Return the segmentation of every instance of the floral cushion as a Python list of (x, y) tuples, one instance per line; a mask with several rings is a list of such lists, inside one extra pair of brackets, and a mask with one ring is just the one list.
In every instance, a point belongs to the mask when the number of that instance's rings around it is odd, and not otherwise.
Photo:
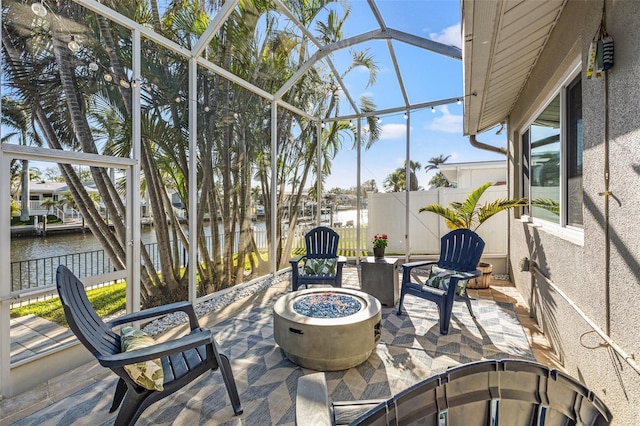
[[(450, 277), (458, 273), (457, 271), (444, 269), (434, 265), (431, 270), (429, 277), (425, 284), (425, 285), (447, 291), (449, 286)], [(457, 284), (456, 293), (458, 295), (462, 295), (465, 293), (468, 280), (459, 280)]]
[(307, 259), (304, 265), (304, 273), (308, 275), (336, 275), (337, 258), (323, 259), (318, 259), (310, 258), (312, 259)]
[[(154, 360), (145, 361), (124, 366), (125, 370), (134, 382), (146, 389), (151, 390), (162, 391), (164, 378), (162, 365), (160, 359), (152, 359)], [(126, 326), (121, 328), (121, 348), (122, 352), (131, 351), (148, 347), (156, 344), (155, 339), (144, 332), (129, 326)]]

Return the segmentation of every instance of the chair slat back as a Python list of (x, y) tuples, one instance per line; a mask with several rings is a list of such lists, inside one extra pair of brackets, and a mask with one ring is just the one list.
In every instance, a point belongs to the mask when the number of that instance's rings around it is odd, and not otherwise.
[(56, 280), (58, 293), (70, 328), (83, 345), (93, 354), (112, 354), (121, 352), (120, 338), (117, 334), (110, 330), (94, 310), (87, 297), (84, 285), (66, 266), (60, 265), (57, 270)]
[(305, 235), (305, 242), (307, 254), (307, 258), (330, 258), (337, 257), (339, 235), (332, 228), (321, 226), (313, 229)]
[(468, 229), (457, 229), (445, 235), (441, 238), (441, 250), (438, 265), (443, 268), (463, 272), (475, 271), (483, 251), (485, 244), (481, 237), (474, 232)]

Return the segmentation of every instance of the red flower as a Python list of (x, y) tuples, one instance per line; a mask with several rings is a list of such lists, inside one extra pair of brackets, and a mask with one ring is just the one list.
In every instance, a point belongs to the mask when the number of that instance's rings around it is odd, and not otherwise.
[(387, 246), (388, 242), (388, 238), (387, 234), (375, 234), (372, 240), (374, 249), (375, 248), (383, 248)]

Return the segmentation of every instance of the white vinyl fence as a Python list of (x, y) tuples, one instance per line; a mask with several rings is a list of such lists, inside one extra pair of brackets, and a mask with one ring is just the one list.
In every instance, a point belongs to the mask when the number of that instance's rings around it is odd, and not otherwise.
[[(440, 188), (426, 191), (418, 191), (410, 192), (409, 211), (409, 232), (410, 254), (415, 255), (431, 255), (439, 253), (440, 243), (440, 237), (449, 232), (444, 220), (438, 215), (428, 212), (418, 213), (419, 209), (429, 204), (438, 203), (446, 207), (452, 201), (462, 202), (467, 196), (471, 190), (467, 188), (463, 189), (451, 188)], [(400, 253), (405, 253), (405, 213), (406, 195), (404, 191), (396, 193), (369, 193), (368, 198), (368, 216), (367, 239), (369, 246), (374, 234), (387, 234), (389, 238), (387, 252)], [(491, 218), (480, 227), (476, 232), (482, 237), (486, 244), (483, 256), (501, 257), (507, 255), (507, 230), (508, 212), (502, 212)], [(479, 204), (507, 197), (507, 186), (493, 186), (486, 190)]]

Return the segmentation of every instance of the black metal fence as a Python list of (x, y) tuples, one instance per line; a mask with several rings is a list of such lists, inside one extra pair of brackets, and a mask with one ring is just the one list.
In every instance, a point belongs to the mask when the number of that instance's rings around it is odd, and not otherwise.
[[(12, 291), (21, 291), (40, 288), (55, 285), (55, 276), (58, 265), (66, 265), (77, 277), (81, 278), (104, 274), (115, 270), (110, 259), (102, 249), (93, 251), (71, 254), (66, 254), (22, 261), (11, 261)], [(144, 245), (155, 268), (159, 269), (160, 265), (157, 243), (149, 243)], [(259, 250), (268, 250), (266, 230), (254, 230), (254, 240)], [(186, 265), (188, 261), (188, 251), (179, 240), (178, 245), (178, 254), (181, 265)], [(212, 236), (206, 236), (206, 243), (212, 257), (216, 254), (212, 248)], [(223, 256), (222, 249), (225, 243), (224, 235), (220, 234), (220, 245), (216, 255)], [(240, 232), (236, 230), (234, 249), (237, 253)]]
[[(82, 278), (108, 273), (114, 271), (112, 262), (102, 249), (86, 252), (60, 255), (41, 258), (31, 260), (11, 262), (12, 291), (17, 292), (36, 289), (55, 285), (55, 276), (58, 265), (66, 265), (77, 277)], [(340, 228), (340, 252), (349, 256), (356, 255), (355, 251), (356, 243), (356, 228)], [(254, 229), (254, 239), (258, 250), (268, 250), (267, 234), (265, 229), (258, 230)], [(148, 243), (145, 247), (155, 268), (159, 270), (160, 264), (157, 243)], [(310, 228), (296, 228), (295, 241), (292, 248), (295, 250), (304, 248), (303, 236)], [(178, 246), (178, 253), (181, 265), (186, 265), (188, 261), (188, 253), (185, 247), (179, 241)], [(224, 235), (220, 234), (220, 246), (217, 254), (223, 257)], [(214, 256), (211, 236), (207, 236), (206, 243), (212, 256)], [(238, 251), (239, 231), (236, 231), (234, 251)], [(361, 231), (366, 234), (366, 227)]]

